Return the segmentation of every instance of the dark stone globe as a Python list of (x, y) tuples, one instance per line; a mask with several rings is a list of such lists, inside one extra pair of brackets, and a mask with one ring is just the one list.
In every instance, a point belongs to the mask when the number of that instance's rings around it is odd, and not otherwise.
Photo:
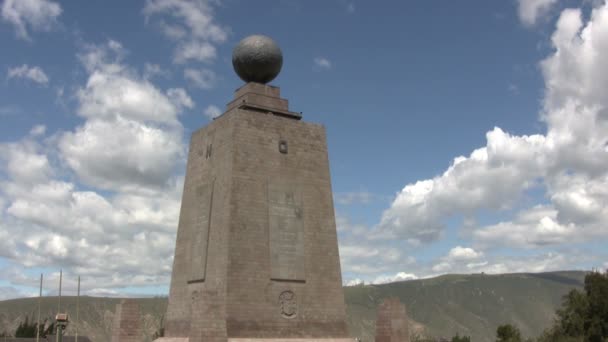
[(253, 35), (245, 38), (239, 42), (233, 51), (232, 62), (234, 69), (238, 76), (245, 82), (255, 82), (264, 84), (273, 80), (279, 73), (281, 69), (283, 60), (282, 53), (279, 47), (271, 38), (261, 35)]

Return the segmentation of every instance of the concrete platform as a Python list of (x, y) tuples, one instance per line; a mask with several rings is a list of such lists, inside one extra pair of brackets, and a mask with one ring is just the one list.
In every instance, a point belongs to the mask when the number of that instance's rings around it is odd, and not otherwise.
[[(227, 342), (357, 342), (357, 340), (352, 338), (331, 338), (321, 339), (293, 338), (233, 338), (229, 338)], [(189, 342), (189, 338), (179, 338), (164, 337), (154, 340), (154, 342)]]

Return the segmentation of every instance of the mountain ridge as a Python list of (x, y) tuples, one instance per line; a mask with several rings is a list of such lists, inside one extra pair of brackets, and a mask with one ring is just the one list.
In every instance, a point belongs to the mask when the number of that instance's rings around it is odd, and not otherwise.
[[(582, 289), (587, 271), (558, 271), (554, 272), (495, 274), (449, 274), (431, 278), (403, 281), (378, 285), (359, 285), (343, 287), (347, 306), (348, 324), (351, 336), (361, 338), (363, 342), (374, 341), (376, 309), (384, 298), (397, 297), (405, 304), (410, 322), (410, 330), (414, 335), (449, 338), (457, 334), (471, 336), (473, 341), (494, 341), (496, 326), (507, 323), (516, 325), (525, 337), (536, 337), (551, 324), (556, 310), (561, 304), (562, 296), (572, 289)], [(68, 327), (67, 333), (72, 336), (78, 326), (79, 335), (89, 336), (93, 342), (104, 342), (110, 340), (115, 308), (122, 298), (80, 296), (80, 322), (72, 322)], [(36, 318), (38, 297), (0, 301), (0, 333), (4, 331), (13, 334), (18, 324), (28, 316), (31, 320)], [(152, 335), (159, 329), (165, 313), (167, 302), (167, 297), (136, 298), (140, 306), (145, 341), (151, 341)], [(41, 317), (51, 319), (57, 309), (57, 297), (43, 297), (41, 301)], [(66, 311), (75, 319), (76, 297), (62, 297), (62, 311)]]

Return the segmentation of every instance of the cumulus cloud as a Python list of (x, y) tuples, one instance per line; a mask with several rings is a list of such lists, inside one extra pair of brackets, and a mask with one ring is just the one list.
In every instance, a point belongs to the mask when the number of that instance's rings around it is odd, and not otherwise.
[(372, 281), (372, 284), (378, 285), (379, 284), (384, 284), (388, 283), (404, 281), (409, 280), (414, 280), (419, 278), (414, 274), (403, 272), (399, 272), (393, 275), (385, 275), (379, 276)]
[(101, 46), (89, 46), (80, 58), (89, 75), (86, 85), (76, 91), (79, 106), (76, 113), (87, 120), (72, 132), (66, 132), (61, 135), (58, 146), (62, 157), (83, 182), (100, 188), (113, 190), (129, 188), (142, 190), (150, 188), (160, 188), (167, 185), (176, 166), (183, 161), (185, 148), (182, 139), (182, 127), (177, 117), (183, 110), (193, 108), (194, 103), (185, 90), (180, 88), (172, 88), (163, 92), (146, 79), (137, 75), (132, 69), (123, 64), (121, 60), (126, 52), (120, 43), (111, 40)]
[(457, 246), (452, 248), (448, 254), (446, 258), (449, 261), (473, 260), (481, 257), (483, 253), (475, 251), (474, 249), (466, 247)]
[(162, 69), (160, 65), (151, 63), (145, 63), (144, 65), (143, 78), (147, 80), (157, 76), (165, 76), (165, 77), (169, 75), (168, 71)]
[(346, 284), (351, 280), (355, 278), (362, 278), (369, 282), (377, 278), (386, 279), (393, 276), (395, 269), (411, 268), (416, 265), (416, 259), (410, 255), (407, 254), (408, 250), (399, 245), (388, 245), (385, 240), (378, 240), (370, 239), (370, 231), (367, 226), (360, 224), (354, 224), (341, 215), (337, 215), (336, 220), (339, 237), (339, 249), (341, 262), (341, 266)]
[(524, 25), (529, 26), (534, 25), (539, 18), (550, 10), (551, 7), (557, 3), (557, 0), (518, 0), (518, 14), (521, 21)]
[(41, 146), (33, 140), (28, 139), (20, 143), (9, 143), (0, 145), (0, 158), (3, 162), (1, 167), (6, 174), (15, 180), (25, 184), (34, 184), (34, 183), (47, 180), (53, 173), (49, 160)]
[(330, 60), (326, 58), (322, 57), (316, 57), (318, 58), (314, 58), (314, 65), (316, 69), (325, 70), (331, 69), (332, 68), (332, 64)]
[[(182, 176), (164, 175), (170, 179), (156, 180), (167, 185), (162, 187), (146, 185), (139, 179), (130, 184), (107, 185), (117, 191), (108, 193), (67, 180), (57, 157), (66, 158), (69, 164), (74, 162), (74, 172), (80, 176), (101, 177), (90, 180), (84, 178), (84, 183), (106, 185), (109, 180), (117, 180), (140, 171), (138, 177), (147, 178), (154, 177), (159, 167), (155, 164), (168, 162), (143, 160), (161, 153), (165, 157), (167, 148), (157, 141), (169, 136), (159, 128), (153, 128), (132, 120), (117, 117), (111, 120), (99, 119), (89, 120), (73, 132), (68, 132), (55, 138), (73, 148), (81, 144), (82, 152), (70, 154), (63, 150), (63, 144), (56, 148), (54, 139), (44, 139), (44, 126), (34, 126), (30, 134), (18, 142), (0, 144), (0, 254), (12, 263), (17, 271), (3, 273), (13, 286), (30, 286), (37, 281), (22, 272), (27, 267), (64, 267), (69, 273), (82, 275), (84, 293), (93, 294), (100, 290), (120, 292), (120, 288), (166, 285), (169, 278), (183, 180)], [(118, 168), (112, 177), (107, 167), (87, 158), (104, 160), (108, 163), (114, 163), (113, 159), (131, 160), (137, 154), (141, 159), (114, 166)], [(4, 296), (24, 295), (8, 288), (0, 290)], [(176, 150), (183, 150), (181, 139), (170, 141)], [(141, 140), (149, 140), (154, 151), (148, 150)], [(107, 134), (107, 142), (95, 141)], [(45, 275), (48, 283), (55, 277)], [(68, 280), (64, 279), (67, 288), (72, 286)], [(128, 127), (123, 134), (122, 124)], [(77, 167), (88, 168), (83, 172)], [(24, 238), (23, 231), (29, 232)], [(136, 137), (143, 133), (144, 138)]]
[(1, 15), (3, 20), (11, 24), (15, 27), (17, 37), (27, 40), (31, 40), (27, 29), (38, 31), (48, 31), (56, 22), (57, 17), (62, 13), (61, 6), (56, 2), (48, 0), (5, 0), (2, 5)]
[(211, 44), (207, 42), (193, 41), (183, 43), (179, 44), (174, 54), (173, 62), (177, 64), (183, 64), (191, 60), (208, 63), (214, 61), (217, 55), (216, 48)]
[(61, 138), (59, 146), (63, 156), (69, 165), (84, 182), (105, 189), (115, 189), (134, 186), (152, 187), (156, 186), (161, 187), (168, 181), (178, 160), (184, 156), (184, 149), (181, 142), (181, 133), (165, 130), (136, 121), (121, 117), (108, 120), (101, 120), (97, 119), (89, 120), (73, 132), (66, 132)]
[(35, 125), (30, 131), (30, 135), (34, 136), (38, 136), (43, 135), (46, 131), (46, 126), (44, 125)]
[(48, 76), (44, 72), (40, 67), (36, 66), (29, 67), (26, 63), (22, 65), (17, 67), (9, 68), (7, 74), (7, 78), (10, 79), (15, 78), (19, 78), (28, 79), (39, 84), (45, 85), (48, 84), (49, 80)]
[(192, 83), (196, 86), (203, 89), (210, 89), (214, 87), (216, 82), (216, 77), (215, 73), (211, 70), (207, 69), (199, 69), (201, 70), (188, 68), (184, 70), (184, 78)]
[(221, 109), (214, 105), (210, 105), (208, 106), (207, 106), (203, 113), (209, 120), (210, 118), (210, 120), (215, 118), (222, 114), (222, 113)]
[(483, 255), (483, 253), (472, 249), (474, 248), (457, 246), (450, 250), (448, 254), (440, 259), (441, 260), (432, 267), (432, 271), (439, 273), (444, 273), (455, 269), (464, 264), (466, 264), (468, 269), (486, 266), (488, 262), (480, 261), (479, 260)]
[[(79, 57), (88, 75), (87, 82), (75, 91), (77, 101), (76, 114), (85, 121), (71, 130), (45, 136), (46, 126), (38, 125), (19, 141), (0, 144), (0, 254), (9, 266), (3, 272), (11, 286), (0, 290), (0, 296), (24, 295), (10, 289), (31, 287), (38, 282), (25, 271), (29, 268), (63, 267), (69, 277), (64, 278), (65, 289), (73, 288), (77, 274), (83, 276), (83, 291), (88, 294), (109, 293), (124, 294), (123, 287), (165, 286), (169, 279), (182, 189), (185, 145), (178, 116), (185, 110), (193, 108), (194, 103), (185, 90), (180, 88), (160, 89), (121, 61), (126, 51), (120, 43), (111, 40), (104, 44), (87, 46)], [(58, 276), (46, 274), (45, 279), (50, 282)]]
[[(214, 45), (226, 41), (228, 34), (228, 29), (221, 26), (215, 23), (213, 9), (210, 2), (202, 0), (148, 0), (143, 10), (147, 21), (153, 16), (160, 16), (160, 27), (163, 33), (168, 37), (177, 42), (177, 46), (174, 52), (174, 62), (179, 64), (184, 63), (190, 60), (209, 62), (214, 60), (216, 56), (216, 49)], [(171, 22), (167, 23), (168, 18)]]
[(523, 247), (561, 244), (576, 235), (578, 241), (587, 241), (595, 236), (608, 236), (608, 231), (602, 224), (606, 219), (606, 205), (608, 198), (608, 150), (605, 145), (608, 132), (608, 99), (603, 95), (608, 86), (608, 67), (608, 3), (594, 9), (588, 22), (583, 22), (580, 10), (565, 10), (559, 18), (552, 40), (555, 51), (541, 62), (546, 88), (541, 119), (548, 125), (546, 134), (514, 136), (497, 127), (486, 134), (487, 145), (475, 150), (467, 157), (457, 157), (442, 175), (406, 185), (397, 195), (391, 206), (383, 214), (377, 230), (391, 232), (402, 238), (428, 242), (438, 239), (445, 228), (446, 219), (454, 215), (474, 216), (482, 210), (516, 209), (517, 202), (530, 189), (543, 189), (550, 203), (541, 207), (525, 208), (512, 220), (480, 228), (472, 235), (481, 241), (497, 244), (511, 244)]
[[(563, 269), (578, 269), (582, 265), (602, 265), (606, 255), (584, 251), (585, 243), (608, 237), (605, 223), (608, 219), (608, 156), (608, 99), (605, 95), (608, 83), (608, 4), (602, 3), (596, 7), (585, 22), (580, 10), (565, 10), (561, 14), (551, 39), (554, 50), (540, 64), (545, 82), (545, 92), (540, 118), (547, 126), (544, 134), (513, 135), (496, 126), (486, 134), (486, 144), (465, 156), (456, 157), (445, 171), (435, 177), (410, 183), (397, 193), (389, 208), (384, 211), (378, 224), (371, 227), (351, 223), (343, 217), (337, 216), (341, 256), (346, 284), (393, 280), (389, 275), (404, 272), (422, 278), (448, 273), (477, 273), (542, 272)], [(452, 246), (443, 256), (430, 260), (408, 261), (413, 251), (443, 237), (448, 221), (454, 217), (462, 217), (464, 221), (459, 237), (469, 239), (469, 246)], [(499, 222), (477, 225), (477, 221), (487, 221), (487, 212), (498, 212), (502, 218)], [(512, 252), (496, 253), (496, 247), (509, 247)], [(517, 255), (520, 249), (528, 249), (524, 255)], [(545, 194), (539, 201), (536, 193)], [(386, 259), (392, 254), (396, 260)]]

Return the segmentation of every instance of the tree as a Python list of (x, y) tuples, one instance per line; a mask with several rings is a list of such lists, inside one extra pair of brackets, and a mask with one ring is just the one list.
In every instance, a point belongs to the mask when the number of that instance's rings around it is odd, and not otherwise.
[(165, 330), (164, 323), (164, 314), (160, 319), (160, 326), (158, 330), (153, 334), (153, 340), (154, 340), (160, 337), (164, 337)]
[(506, 325), (502, 325), (497, 328), (497, 342), (521, 342), (522, 340), (520, 330), (515, 327), (509, 324), (504, 324)]
[(561, 335), (568, 336), (583, 336), (585, 329), (585, 321), (589, 305), (585, 294), (576, 290), (572, 290), (566, 295), (565, 295), (562, 301), (562, 308), (557, 310), (556, 313), (558, 317), (559, 329)]
[(36, 337), (36, 335), (37, 323), (32, 322), (30, 324), (29, 319), (27, 315), (26, 316), (25, 321), (20, 323), (16, 331), (15, 332), (15, 337)]
[(562, 307), (556, 311), (557, 318), (552, 327), (544, 331), (539, 338), (539, 342), (569, 342), (573, 341), (598, 342), (602, 342), (608, 340), (608, 270), (606, 273), (592, 272), (585, 276), (584, 287), (584, 291), (572, 290), (562, 299)]
[(453, 337), (452, 336), (451, 342), (471, 342), (471, 340), (469, 336), (462, 336), (462, 337), (458, 334)]
[(584, 326), (585, 336), (585, 340), (592, 342), (598, 341), (601, 342), (608, 337), (608, 270), (603, 274), (597, 272), (592, 272), (585, 277), (585, 292), (588, 304), (587, 308)]

